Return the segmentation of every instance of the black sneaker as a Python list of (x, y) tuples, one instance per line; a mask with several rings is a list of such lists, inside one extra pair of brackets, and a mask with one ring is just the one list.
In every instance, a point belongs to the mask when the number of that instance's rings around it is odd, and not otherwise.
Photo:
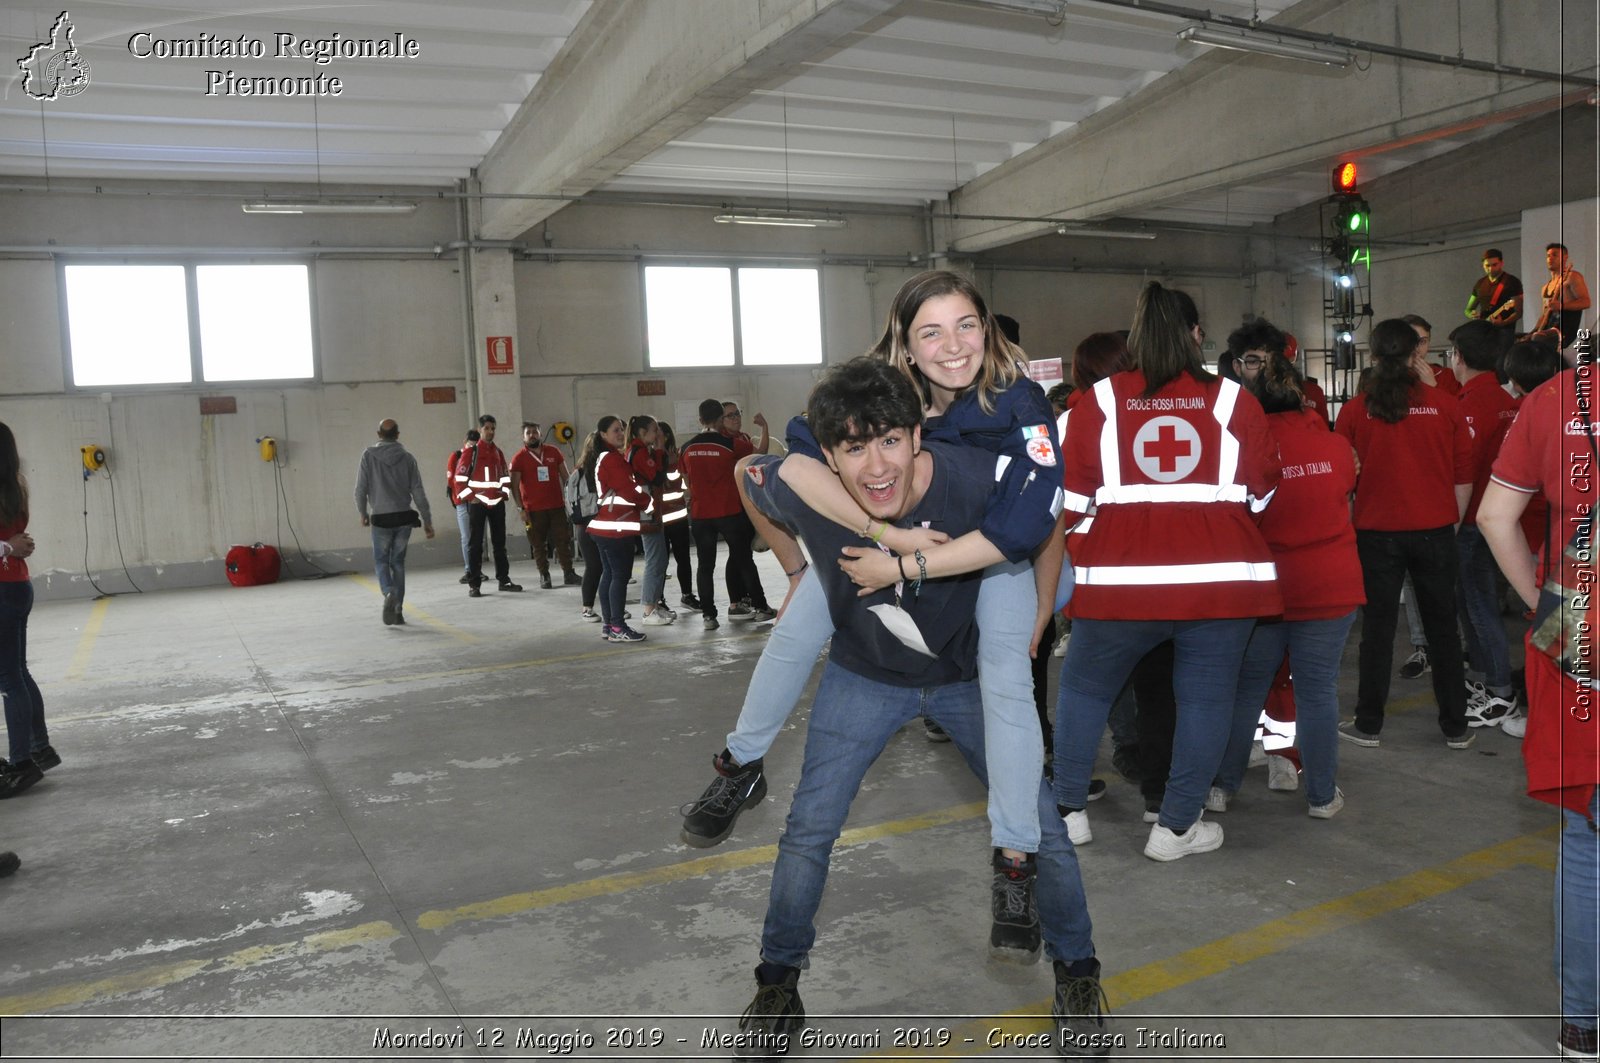
[(1418, 646), (1399, 669), (1399, 676), (1406, 679), (1417, 679), (1431, 670), (1426, 646)]
[(1056, 985), (1052, 1006), (1052, 1014), (1056, 1027), (1056, 1045), (1058, 1054), (1064, 1057), (1108, 1056), (1114, 1040), (1106, 1025), (1106, 1016), (1109, 1006), (1099, 978), (1101, 966), (1098, 960), (1092, 960), (1092, 973), (1076, 977), (1069, 974), (1069, 965), (1057, 959), (1054, 963)]
[(569, 570), (563, 573), (562, 586), (577, 586), (581, 585), (581, 578), (575, 571)]
[(700, 600), (695, 596), (691, 594), (684, 594), (680, 600), (682, 605), (693, 611), (703, 611), (703, 607)]
[(1035, 892), (1037, 865), (1034, 856), (1029, 854), (1019, 859), (1007, 858), (998, 847), (993, 853), (992, 902), (993, 925), (991, 930), (989, 954), (991, 958), (1005, 962), (1027, 965), (1036, 962), (1040, 956), (1041, 938), (1040, 924)]
[(749, 601), (742, 601), (730, 604), (727, 614), (731, 620), (748, 620), (754, 615), (755, 610)]
[(1088, 801), (1094, 801), (1103, 797), (1107, 790), (1107, 784), (1103, 779), (1097, 778), (1092, 778), (1089, 785), (1086, 796)]
[(471, 583), (470, 574), (465, 573), (458, 579), (458, 583), (465, 585)]
[(498, 583), (499, 592), (520, 592), (523, 590), (522, 585), (509, 581)]
[(691, 847), (706, 848), (719, 844), (730, 835), (740, 812), (763, 799), (767, 791), (761, 758), (742, 766), (736, 764), (726, 749), (712, 759), (717, 776), (697, 800), (679, 808), (685, 820), (679, 837)]
[(384, 596), (381, 617), (383, 623), (387, 626), (393, 626), (396, 622), (395, 618), (396, 612), (396, 604), (394, 595), (391, 593)]
[(717, 616), (707, 615), (703, 619), (703, 626), (705, 630), (717, 630), (720, 626)]
[(63, 760), (50, 744), (41, 749), (33, 752), (32, 759), (41, 771), (47, 771), (61, 764)]
[(553, 585), (551, 577), (548, 573), (540, 574), (539, 585), (541, 589), (552, 589)]
[(738, 1042), (733, 1059), (739, 1061), (769, 1061), (787, 1054), (796, 1036), (805, 1025), (805, 1011), (796, 986), (800, 971), (796, 968), (784, 968), (783, 980), (775, 984), (760, 984), (758, 971), (758, 987), (755, 997), (740, 1017)]
[(1597, 1031), (1592, 1028), (1584, 1028), (1563, 1021), (1558, 1040), (1559, 1058), (1594, 1061), (1597, 1054)]
[(480, 598), (483, 596), (479, 585), (473, 584), (469, 585), (468, 596), (472, 598)]
[(0, 799), (13, 797), (21, 793), (43, 779), (43, 772), (32, 759), (8, 764), (4, 773), (0, 775)]
[(925, 733), (928, 741), (936, 743), (945, 743), (951, 741), (949, 734), (939, 725), (932, 720), (925, 717), (924, 722)]
[(20, 868), (21, 860), (13, 851), (0, 852), (0, 878), (8, 877), (16, 872)]

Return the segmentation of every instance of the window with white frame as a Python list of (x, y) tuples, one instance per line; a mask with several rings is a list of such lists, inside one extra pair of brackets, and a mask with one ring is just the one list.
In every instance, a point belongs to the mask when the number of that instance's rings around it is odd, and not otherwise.
[(782, 268), (679, 266), (648, 266), (644, 267), (649, 364), (652, 369), (698, 367), (821, 364), (822, 358), (819, 270), (812, 268)]
[(311, 379), (315, 373), (309, 269), (305, 264), (193, 264), (189, 263), (93, 264), (68, 263), (62, 270), (72, 382), (77, 387), (264, 381)]

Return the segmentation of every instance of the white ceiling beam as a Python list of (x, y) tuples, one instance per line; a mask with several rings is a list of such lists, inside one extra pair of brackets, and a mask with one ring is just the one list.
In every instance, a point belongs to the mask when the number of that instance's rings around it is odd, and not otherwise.
[[(1384, 149), (1450, 133), (1453, 128), (1552, 106), (1564, 98), (1558, 86), (1373, 55), (1369, 67), (1339, 71), (1230, 51), (1203, 56), (1130, 99), (1111, 106), (968, 184), (950, 196), (955, 213), (1088, 220), (1144, 212), (1221, 185), (1241, 184), (1351, 154), (1380, 154)], [(1459, 46), (1468, 56), (1549, 69), (1561, 66), (1561, 40), (1594, 40), (1597, 14), (1593, 3), (1527, 0), (1493, 7), (1498, 18), (1464, 22)], [(1458, 48), (1454, 0), (1412, 0), (1400, 5), (1378, 5), (1350, 0), (1305, 0), (1284, 14), (1287, 25), (1452, 55)], [(980, 252), (1040, 234), (1048, 225), (957, 220), (948, 232), (948, 246), (959, 252)], [(1593, 57), (1568, 48), (1568, 68), (1592, 68)]]
[[(579, 194), (591, 190), (711, 116), (782, 77), (894, 6), (895, 0), (701, 0), (692, 4), (626, 0), (598, 0), (579, 24), (565, 48), (479, 168), (480, 186), (485, 193)], [(548, 200), (486, 200), (478, 223), (479, 235), (490, 239), (516, 237), (561, 206)]]

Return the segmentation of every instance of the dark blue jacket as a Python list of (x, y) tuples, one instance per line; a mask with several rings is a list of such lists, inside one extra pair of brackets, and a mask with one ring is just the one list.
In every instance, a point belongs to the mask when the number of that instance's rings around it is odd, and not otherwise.
[[(976, 389), (968, 389), (943, 415), (927, 419), (922, 428), (922, 439), (975, 447), (1011, 459), (1001, 474), (978, 530), (1011, 562), (1027, 559), (1052, 530), (1063, 505), (1061, 454), (1055, 434), (1055, 417), (1043, 390), (1034, 380), (1022, 378), (995, 398), (995, 413), (986, 413), (979, 404)], [(802, 416), (791, 419), (786, 434), (789, 451), (825, 461), (820, 448)]]

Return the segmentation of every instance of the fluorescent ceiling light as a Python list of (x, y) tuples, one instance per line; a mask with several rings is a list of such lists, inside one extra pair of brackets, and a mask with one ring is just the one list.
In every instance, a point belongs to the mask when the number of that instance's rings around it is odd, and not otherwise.
[(733, 214), (720, 214), (715, 216), (715, 222), (726, 224), (756, 225), (788, 227), (840, 229), (846, 226), (846, 220), (843, 216), (823, 214), (804, 214), (785, 211), (758, 211), (753, 213)]
[(418, 208), (416, 202), (402, 202), (383, 200), (363, 200), (357, 201), (281, 202), (277, 201), (247, 202), (241, 205), (242, 212), (250, 214), (411, 214)]
[(1329, 46), (1284, 39), (1267, 31), (1238, 30), (1212, 26), (1188, 26), (1178, 32), (1178, 37), (1192, 43), (1277, 57), (1314, 62), (1337, 67), (1347, 67), (1354, 59), (1352, 53)]
[(1157, 233), (1144, 230), (1131, 230), (1101, 229), (1061, 225), (1056, 228), (1056, 234), (1062, 236), (1080, 236), (1118, 239), (1153, 240), (1157, 238)]

